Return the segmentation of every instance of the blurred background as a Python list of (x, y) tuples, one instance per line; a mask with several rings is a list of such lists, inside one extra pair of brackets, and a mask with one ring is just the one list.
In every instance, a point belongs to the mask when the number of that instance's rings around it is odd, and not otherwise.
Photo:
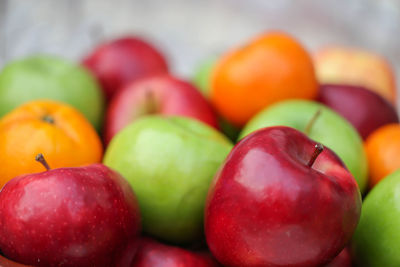
[(292, 34), (302, 41), (309, 50), (332, 44), (349, 45), (369, 49), (385, 56), (393, 65), (397, 73), (397, 85), (400, 77), (400, 0), (294, 0), (172, 0), (168, 1), (142, 0), (38, 0), (34, 1), (18, 0), (0, 0), (0, 67), (10, 60), (34, 53), (47, 53), (60, 55), (78, 61), (96, 44), (102, 40), (127, 34), (133, 34), (145, 37), (168, 56), (172, 71), (183, 77), (188, 77), (192, 75), (195, 65), (211, 56), (222, 52), (231, 47), (237, 46), (256, 34), (269, 29), (281, 29)]

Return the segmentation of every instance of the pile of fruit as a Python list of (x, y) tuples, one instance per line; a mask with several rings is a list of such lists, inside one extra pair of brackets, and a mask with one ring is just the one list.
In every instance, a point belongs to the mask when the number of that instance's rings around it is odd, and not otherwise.
[(276, 31), (259, 35), (242, 46), (204, 62), (195, 73), (192, 84), (171, 74), (165, 56), (150, 44), (137, 37), (126, 37), (101, 44), (78, 65), (53, 56), (34, 56), (8, 63), (0, 73), (0, 267), (32, 266), (193, 267), (218, 266), (305, 266), (400, 266), (400, 170), (400, 123), (395, 107), (396, 93), (393, 71), (381, 56), (368, 51), (343, 47), (331, 47), (309, 54), (299, 42), (288, 34)]

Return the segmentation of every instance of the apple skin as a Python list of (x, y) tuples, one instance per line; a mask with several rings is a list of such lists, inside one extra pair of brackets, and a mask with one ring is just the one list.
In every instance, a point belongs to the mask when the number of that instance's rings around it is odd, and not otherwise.
[(320, 115), (316, 120), (308, 135), (312, 139), (317, 141), (331, 148), (343, 161), (356, 180), (362, 193), (366, 191), (368, 175), (368, 165), (366, 155), (361, 138), (354, 127), (347, 121), (338, 114), (326, 106), (316, 102), (304, 100), (287, 100), (266, 108), (251, 119), (241, 132), (240, 137), (241, 138), (258, 129), (265, 127), (281, 125), (295, 128), (300, 131), (304, 131), (308, 123), (318, 110), (321, 109)]
[(155, 266), (160, 267), (215, 267), (220, 266), (210, 254), (205, 252), (194, 252), (174, 246), (166, 245), (146, 237), (145, 237), (140, 240), (139, 248), (136, 255), (135, 259), (130, 267), (151, 267)]
[(189, 83), (166, 74), (143, 78), (132, 83), (115, 94), (109, 105), (107, 112), (104, 133), (104, 140), (107, 145), (115, 134), (139, 117), (151, 114), (160, 114), (165, 116), (169, 116), (173, 115), (191, 117), (199, 120), (215, 128), (218, 128), (216, 116), (211, 106), (203, 96), (198, 91), (198, 90)]
[(385, 99), (376, 93), (363, 87), (358, 86), (346, 85), (325, 84), (320, 86), (318, 101), (329, 107), (347, 119), (357, 130), (363, 139), (365, 140), (368, 135), (376, 129), (386, 124), (393, 123), (398, 123), (399, 119), (394, 106)]
[(280, 266), (303, 267), (319, 266), (332, 260), (344, 247), (351, 237), (357, 225), (361, 210), (361, 197), (355, 180), (335, 153), (325, 147), (310, 169), (307, 165), (315, 148), (316, 143), (300, 132), (290, 127), (279, 126), (265, 128), (251, 134), (239, 142), (230, 153), (210, 187), (205, 212), (205, 231), (208, 245), (212, 253), (222, 265), (243, 267), (252, 266)]
[(89, 55), (83, 60), (83, 64), (93, 72), (100, 82), (107, 100), (110, 100), (114, 94), (124, 86), (135, 80), (146, 76), (164, 73), (168, 72), (167, 62), (161, 53), (149, 43), (142, 39), (135, 37), (125, 37), (123, 38), (115, 39), (100, 45)]
[(400, 188), (400, 169), (385, 178), (374, 187), (372, 189), (363, 201), (361, 220), (353, 237), (352, 244), (352, 254), (357, 266), (370, 267), (378, 267), (383, 266), (391, 267), (400, 266), (400, 200), (399, 196)]
[(324, 266), (325, 267), (352, 267), (352, 260), (350, 252), (350, 248), (346, 247), (340, 252), (340, 254), (334, 258), (331, 262)]
[(168, 242), (178, 244), (185, 244), (198, 241), (204, 236), (203, 229), (203, 216), (205, 201), (210, 182), (221, 164), (232, 147), (231, 142), (223, 135), (214, 129), (199, 121), (184, 117), (164, 117), (155, 115), (141, 118), (125, 128), (114, 137), (105, 151), (104, 164), (120, 172), (129, 182), (137, 195), (141, 211), (144, 232), (148, 234)]
[(4, 257), (0, 254), (0, 266), (3, 267), (31, 267), (33, 266), (24, 265), (10, 260)]
[(100, 88), (95, 78), (84, 68), (57, 57), (44, 55), (37, 55), (14, 61), (5, 66), (0, 75), (0, 117), (26, 102), (39, 99), (49, 99), (64, 102), (71, 105), (80, 111), (92, 124), (98, 131), (101, 127), (103, 117), (104, 99)]
[(140, 216), (139, 209), (135, 195), (128, 183), (117, 173), (101, 164), (94, 164), (83, 167), (71, 168), (61, 168), (39, 173), (25, 175), (14, 178), (5, 185), (0, 193), (0, 248), (6, 257), (21, 263), (38, 266), (111, 266), (114, 259), (122, 257), (125, 248), (138, 238), (140, 230)]
[(393, 69), (387, 60), (380, 55), (374, 53), (360, 48), (339, 46), (329, 46), (318, 50), (314, 54), (314, 63), (317, 76), (320, 83), (339, 84), (347, 84), (363, 86), (377, 93), (396, 106), (396, 88), (395, 77)]

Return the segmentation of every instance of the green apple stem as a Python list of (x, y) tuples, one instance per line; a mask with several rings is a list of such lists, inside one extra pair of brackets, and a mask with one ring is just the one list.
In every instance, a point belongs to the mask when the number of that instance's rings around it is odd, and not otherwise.
[(320, 115), (322, 111), (322, 110), (323, 109), (319, 108), (312, 117), (306, 126), (306, 127), (304, 131), (305, 134), (308, 135), (309, 135), (313, 126)]
[(44, 115), (41, 119), (42, 119), (42, 121), (52, 124), (54, 124), (54, 118), (52, 116), (48, 115)]
[(51, 169), (44, 157), (42, 153), (40, 153), (36, 155), (35, 160), (39, 162), (45, 167), (47, 171), (51, 170)]
[(323, 145), (319, 143), (318, 143), (315, 145), (315, 149), (308, 163), (307, 164), (308, 167), (312, 167), (312, 166), (316, 160), (319, 155), (321, 154), (324, 149)]

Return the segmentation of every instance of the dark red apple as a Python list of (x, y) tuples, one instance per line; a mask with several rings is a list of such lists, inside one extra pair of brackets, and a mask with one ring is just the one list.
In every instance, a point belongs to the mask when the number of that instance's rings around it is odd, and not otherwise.
[(292, 128), (280, 126), (264, 128), (249, 135), (240, 141), (232, 150), (216, 176), (210, 188), (205, 211), (205, 231), (208, 245), (213, 255), (223, 264), (229, 266), (277, 266), (306, 267), (319, 266), (328, 262), (339, 254), (351, 237), (359, 220), (361, 208), (361, 197), (356, 181), (338, 157), (330, 149), (322, 147), (302, 133)]
[[(73, 267), (102, 266), (115, 266), (113, 262), (117, 259), (125, 258), (125, 253), (138, 237), (140, 229), (140, 217), (138, 205), (135, 195), (130, 186), (118, 173), (101, 164), (95, 164), (84, 167), (68, 168), (61, 168), (39, 173), (25, 175), (14, 178), (5, 185), (0, 193), (0, 248), (6, 257), (21, 263), (36, 266), (69, 266)], [(37, 158), (45, 164), (43, 158)]]
[(188, 82), (181, 80), (169, 75), (159, 75), (141, 79), (128, 85), (127, 87), (117, 93), (112, 100), (109, 105), (106, 115), (104, 133), (105, 142), (108, 143), (114, 135), (127, 125), (142, 116), (152, 114), (159, 114), (169, 116), (184, 116), (197, 119), (217, 129), (217, 118), (211, 106), (200, 92)]
[(339, 255), (334, 258), (331, 262), (324, 266), (325, 267), (352, 267), (352, 261), (350, 253), (348, 247), (345, 247), (340, 253)]
[(149, 238), (142, 238), (139, 244), (139, 248), (133, 263), (130, 267), (155, 267), (153, 266), (162, 267), (215, 267), (220, 266), (210, 254), (205, 252), (193, 252), (179, 247), (168, 245), (163, 244)]
[(100, 82), (104, 91), (105, 95), (108, 100), (123, 86), (139, 78), (154, 74), (167, 73), (168, 67), (165, 59), (159, 51), (149, 43), (139, 38), (133, 37), (125, 37), (127, 38), (116, 39), (106, 43), (102, 44), (83, 60), (83, 64), (91, 70)]
[(346, 85), (326, 84), (320, 86), (318, 101), (333, 109), (349, 121), (358, 131), (364, 140), (373, 131), (381, 126), (391, 123), (398, 123), (399, 119), (396, 111), (392, 104), (376, 93), (363, 87), (358, 86)]

